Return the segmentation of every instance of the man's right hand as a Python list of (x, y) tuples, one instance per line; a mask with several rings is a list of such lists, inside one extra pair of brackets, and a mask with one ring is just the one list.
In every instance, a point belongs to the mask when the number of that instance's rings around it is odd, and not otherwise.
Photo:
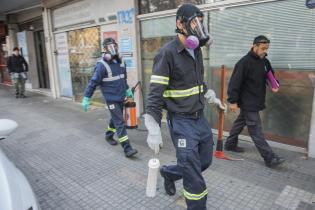
[(233, 103), (235, 104), (230, 104), (230, 110), (235, 113), (236, 111), (237, 113), (238, 108), (239, 108), (237, 104), (238, 103)]
[(85, 112), (87, 112), (90, 104), (90, 98), (86, 97), (84, 97), (81, 104), (84, 111)]
[(160, 148), (162, 148), (163, 144), (160, 127), (153, 117), (151, 115), (147, 114), (144, 115), (145, 121), (145, 125), (148, 130), (147, 142), (149, 147), (157, 154), (159, 153)]
[(277, 93), (279, 90), (279, 88), (272, 88), (272, 92)]

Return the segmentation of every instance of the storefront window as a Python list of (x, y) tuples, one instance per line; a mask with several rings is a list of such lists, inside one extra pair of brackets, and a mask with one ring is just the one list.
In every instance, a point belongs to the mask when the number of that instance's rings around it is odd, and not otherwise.
[[(169, 17), (158, 19), (154, 19), (141, 22), (141, 48), (142, 62), (143, 76), (144, 88), (146, 93), (149, 88), (149, 83), (152, 71), (153, 61), (154, 57), (158, 52), (161, 47), (166, 43), (172, 40), (176, 36), (175, 31), (175, 16), (171, 16), (173, 17)], [(148, 94), (144, 94), (145, 96)]]
[[(276, 76), (279, 80), (281, 87), (279, 92), (274, 94), (267, 90), (266, 103), (267, 107), (261, 114), (265, 136), (270, 139), (288, 144), (306, 147), (309, 135), (315, 79), (315, 15), (314, 10), (307, 9), (303, 1), (287, 0), (261, 3), (221, 9), (207, 12), (210, 33), (212, 34), (214, 42), (210, 49), (203, 49), (205, 72), (205, 80), (210, 88), (214, 89), (219, 96), (220, 90), (220, 65), (225, 65), (228, 70), (226, 81), (227, 85), (235, 63), (250, 50), (253, 38), (261, 34), (268, 36), (271, 40), (268, 58), (276, 72)], [(141, 35), (142, 65), (145, 90), (148, 91), (154, 56), (163, 45), (175, 36), (175, 16), (171, 17), (141, 21)], [(214, 108), (206, 106), (206, 114), (213, 128), (218, 128), (218, 115)], [(237, 115), (229, 112), (225, 115), (225, 131), (229, 131)]]
[[(69, 54), (72, 83), (73, 87), (74, 99), (80, 101), (82, 97), (89, 80), (93, 73), (96, 62), (100, 59), (101, 55), (100, 36), (100, 31), (99, 27), (94, 27), (72, 31), (68, 32)], [(96, 90), (93, 96), (93, 100), (96, 101), (103, 102), (102, 97), (99, 90)]]
[[(278, 93), (272, 95), (271, 91), (267, 91), (266, 103), (267, 107), (261, 114), (265, 134), (267, 138), (294, 145), (306, 147), (309, 133), (314, 89), (312, 77), (315, 73), (315, 39), (314, 35), (315, 31), (315, 12), (306, 8), (304, 2), (300, 1), (288, 0), (290, 1), (280, 1), (228, 8), (210, 12), (210, 30), (214, 38), (214, 44), (210, 49), (209, 82), (215, 90), (219, 90), (219, 67), (224, 64), (229, 70), (229, 77), (236, 62), (250, 50), (251, 44), (254, 37), (261, 34), (268, 36), (271, 40), (268, 58), (276, 71), (276, 75), (280, 82), (281, 87)], [(231, 113), (226, 114), (225, 130), (229, 130), (236, 116)], [(217, 115), (215, 114), (210, 116), (213, 124), (217, 123)]]

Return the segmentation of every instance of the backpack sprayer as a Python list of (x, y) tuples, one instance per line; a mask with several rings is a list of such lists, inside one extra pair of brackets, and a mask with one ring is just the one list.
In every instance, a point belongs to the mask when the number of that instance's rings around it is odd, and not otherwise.
[[(137, 118), (136, 109), (136, 101), (135, 103), (133, 99), (129, 99), (125, 102), (124, 107), (124, 112), (123, 114), (126, 128), (129, 129), (134, 129), (138, 128)], [(142, 86), (141, 88), (141, 83), (139, 80), (135, 86), (131, 88), (132, 93), (134, 94), (135, 91), (138, 86), (140, 87), (141, 93), (143, 96)]]

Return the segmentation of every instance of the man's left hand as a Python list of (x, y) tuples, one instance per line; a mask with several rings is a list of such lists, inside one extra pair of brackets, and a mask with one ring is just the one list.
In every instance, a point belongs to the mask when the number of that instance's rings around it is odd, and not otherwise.
[(126, 90), (126, 94), (127, 98), (132, 98), (133, 100), (134, 96), (131, 89), (130, 88)]
[(226, 112), (227, 110), (227, 105), (226, 104), (222, 104), (221, 100), (217, 98), (215, 98), (214, 103), (220, 111), (222, 111)]
[(211, 104), (215, 104), (219, 110), (221, 110), (225, 112), (226, 112), (227, 108), (227, 105), (222, 103), (220, 99), (216, 98), (216, 94), (215, 93), (212, 89), (208, 89), (208, 90), (204, 96), (208, 103)]

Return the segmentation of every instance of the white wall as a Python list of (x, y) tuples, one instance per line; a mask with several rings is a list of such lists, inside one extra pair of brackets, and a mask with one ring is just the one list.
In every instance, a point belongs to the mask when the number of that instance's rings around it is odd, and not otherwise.
[(16, 33), (18, 32), (18, 28), (17, 24), (9, 24), (8, 27), (8, 33), (7, 42), (8, 40), (7, 47), (9, 55), (13, 54), (12, 53), (13, 48), (17, 46), (17, 38)]
[(56, 65), (54, 58), (54, 53), (55, 49), (54, 46), (55, 46), (52, 32), (51, 15), (50, 9), (45, 8), (43, 11), (43, 22), (45, 41), (45, 45), (47, 57), (48, 69), (50, 82), (50, 86), (53, 99), (54, 98), (60, 97), (60, 93), (58, 77)]
[(33, 19), (38, 18), (42, 18), (42, 8), (38, 7), (39, 8), (36, 8), (22, 12), (18, 13), (17, 16), (17, 20), (19, 23), (26, 22)]

